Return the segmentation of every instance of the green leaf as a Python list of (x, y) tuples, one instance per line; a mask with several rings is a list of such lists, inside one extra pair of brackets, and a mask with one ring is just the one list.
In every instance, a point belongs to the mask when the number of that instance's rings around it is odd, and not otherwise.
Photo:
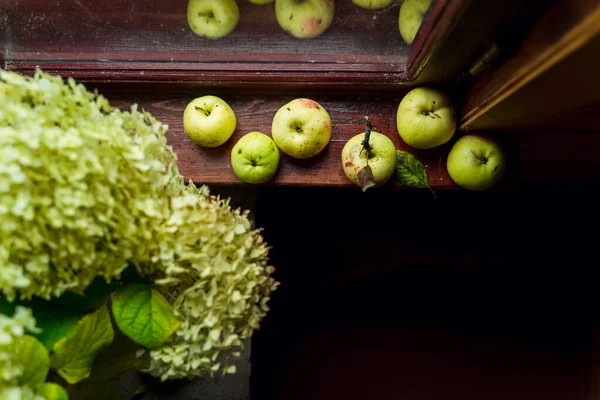
[(395, 179), (401, 184), (416, 188), (429, 188), (427, 173), (423, 164), (410, 153), (405, 151), (397, 150), (397, 163), (395, 175)]
[(117, 290), (120, 285), (119, 281), (114, 280), (109, 283), (102, 277), (96, 277), (84, 292), (83, 294), (71, 292), (66, 292), (61, 295), (61, 297), (54, 300), (60, 307), (81, 313), (82, 315), (90, 312), (98, 308), (106, 300), (107, 296)]
[(113, 279), (109, 284), (103, 277), (97, 276), (85, 290), (83, 294), (71, 292), (65, 292), (58, 299), (52, 300), (63, 308), (80, 312), (84, 314), (88, 313), (96, 309), (106, 300), (107, 296), (116, 291), (126, 283), (148, 283), (144, 279), (139, 276), (134, 265), (130, 265), (122, 272), (119, 280)]
[(121, 331), (135, 342), (150, 349), (155, 348), (163, 343), (177, 330), (181, 323), (175, 316), (173, 308), (162, 295), (147, 285), (141, 284), (132, 284), (121, 289), (112, 297), (112, 309), (115, 322)]
[[(150, 365), (150, 351), (144, 351), (142, 355), (137, 352), (142, 348), (121, 332), (116, 329), (114, 339), (112, 343), (100, 353), (94, 362), (90, 376), (77, 384), (69, 386), (69, 393), (73, 399), (97, 400), (132, 399), (140, 388), (133, 385), (125, 385), (119, 384), (119, 379), (115, 379), (131, 372), (148, 369)], [(119, 388), (118, 393), (115, 392), (115, 385)]]
[(78, 323), (75, 335), (69, 338), (64, 338), (57, 342), (54, 348), (54, 353), (51, 359), (51, 367), (57, 370), (60, 376), (70, 384), (74, 384), (88, 377), (91, 371), (93, 362), (96, 357), (98, 352), (110, 344), (114, 337), (114, 333), (107, 307), (103, 305), (96, 311), (83, 317)]
[(15, 339), (10, 345), (7, 350), (13, 354), (14, 359), (14, 363), (23, 367), (23, 371), (21, 375), (18, 379), (18, 384), (22, 386), (28, 386), (35, 389), (43, 384), (49, 371), (50, 360), (48, 352), (44, 346), (33, 336), (25, 335)]
[(36, 319), (37, 326), (42, 329), (41, 333), (34, 335), (45, 347), (48, 351), (52, 351), (57, 342), (64, 338), (72, 337), (76, 333), (78, 324), (83, 315), (79, 313), (75, 313), (64, 309), (55, 308), (46, 310), (35, 309), (33, 314)]
[(144, 370), (150, 368), (150, 352), (141, 347), (124, 334), (117, 330), (113, 342), (105, 349), (100, 353), (94, 362), (91, 375), (85, 380), (77, 385), (85, 385), (99, 383), (114, 379), (130, 372)]
[(67, 391), (61, 386), (55, 383), (47, 382), (40, 389), (37, 394), (45, 400), (68, 400), (69, 398)]
[(40, 299), (35, 299), (28, 301), (16, 301), (13, 303), (8, 303), (3, 297), (0, 301), (0, 313), (4, 313), (10, 315), (14, 312), (14, 308), (18, 305), (24, 306), (31, 309), (33, 316), (36, 320), (36, 326), (41, 329), (41, 332), (33, 335), (45, 346), (48, 351), (52, 351), (56, 342), (63, 338), (71, 337), (75, 334), (78, 321), (83, 317), (85, 313), (66, 309), (57, 305), (55, 301), (48, 301)]

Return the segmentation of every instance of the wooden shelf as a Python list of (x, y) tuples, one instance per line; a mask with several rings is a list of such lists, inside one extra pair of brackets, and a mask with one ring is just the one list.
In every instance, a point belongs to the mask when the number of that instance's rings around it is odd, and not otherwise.
[[(161, 121), (169, 125), (168, 140), (178, 155), (180, 172), (187, 178), (199, 183), (232, 185), (243, 184), (233, 173), (230, 163), (230, 152), (237, 140), (248, 132), (257, 131), (270, 134), (272, 118), (278, 109), (289, 101), (297, 97), (254, 95), (223, 95), (208, 92), (193, 94), (135, 94), (111, 93), (106, 95), (114, 106), (125, 108), (134, 103), (149, 111)], [(373, 122), (374, 130), (387, 135), (392, 139), (398, 149), (410, 151), (426, 166), (431, 187), (435, 190), (457, 188), (446, 171), (445, 160), (449, 145), (426, 151), (412, 149), (401, 140), (397, 132), (395, 119), (397, 108), (403, 93), (396, 97), (347, 97), (315, 96), (311, 97), (327, 109), (332, 119), (333, 127), (332, 139), (328, 146), (316, 157), (306, 160), (296, 160), (282, 153), (278, 174), (266, 185), (338, 186), (352, 186), (345, 176), (341, 164), (341, 151), (347, 140), (353, 136), (364, 131), (363, 116), (369, 116)], [(223, 98), (235, 111), (238, 122), (237, 128), (232, 137), (221, 147), (211, 149), (198, 146), (187, 137), (183, 130), (182, 114), (186, 104), (194, 98), (209, 94), (214, 94)], [(394, 182), (386, 186), (402, 187)]]
[(398, 27), (398, 14), (402, 0), (393, 0), (389, 6), (378, 10), (365, 10), (347, 0), (335, 2), (335, 18), (330, 28), (319, 37), (308, 40), (296, 39), (281, 29), (276, 20), (273, 4), (258, 6), (246, 0), (238, 1), (241, 18), (233, 32), (217, 40), (196, 36), (189, 27), (186, 19), (187, 1), (168, 2), (155, 0), (107, 0), (100, 3), (92, 0), (63, 0), (59, 1), (31, 0), (0, 8), (0, 21), (4, 21), (11, 35), (3, 35), (0, 28), (0, 43), (5, 49), (3, 68), (29, 74), (38, 67), (50, 72), (90, 82), (114, 81), (167, 82), (181, 81), (189, 84), (212, 84), (277, 81), (340, 84), (351, 81), (353, 85), (376, 84), (399, 85), (413, 80), (469, 1), (465, 0), (434, 0), (412, 45), (407, 45), (401, 37)]

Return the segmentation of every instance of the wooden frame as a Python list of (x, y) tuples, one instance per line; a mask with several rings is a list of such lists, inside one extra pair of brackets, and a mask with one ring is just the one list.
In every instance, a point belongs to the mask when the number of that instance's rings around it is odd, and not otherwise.
[[(426, 165), (431, 187), (435, 190), (456, 189), (446, 170), (445, 157), (450, 144), (434, 150), (422, 151), (410, 148), (400, 140), (395, 124), (395, 115), (400, 98), (417, 83), (413, 82), (426, 67), (464, 10), (470, 6), (471, 0), (435, 0), (405, 60), (397, 64), (389, 63), (383, 58), (368, 59), (360, 55), (344, 55), (355, 59), (354, 63), (339, 64), (336, 57), (323, 55), (314, 63), (302, 62), (304, 56), (283, 55), (277, 62), (267, 63), (258, 55), (249, 53), (241, 63), (239, 55), (219, 53), (216, 47), (210, 51), (215, 61), (197, 62), (188, 50), (172, 61), (161, 60), (162, 54), (152, 53), (102, 51), (95, 53), (92, 44), (80, 54), (62, 43), (51, 41), (45, 55), (35, 40), (44, 38), (33, 36), (31, 49), (20, 49), (22, 55), (16, 59), (7, 57), (3, 67), (24, 74), (32, 74), (37, 66), (50, 73), (74, 78), (90, 87), (99, 89), (117, 106), (126, 107), (136, 102), (170, 125), (169, 141), (179, 155), (180, 168), (185, 178), (201, 183), (224, 185), (241, 184), (230, 168), (229, 153), (234, 143), (244, 134), (252, 130), (269, 133), (271, 119), (279, 107), (295, 97), (310, 97), (320, 102), (332, 115), (334, 130), (331, 143), (323, 154), (311, 160), (298, 161), (283, 155), (278, 175), (268, 184), (316, 186), (353, 186), (343, 174), (338, 153), (348, 139), (364, 130), (363, 119), (366, 114), (374, 121), (374, 129), (389, 136), (399, 148), (413, 153)], [(203, 149), (191, 142), (184, 133), (181, 115), (188, 101), (205, 94), (219, 95), (232, 104), (238, 116), (238, 127), (232, 138), (224, 145), (216, 149)], [(89, 14), (90, 10), (85, 8), (86, 2), (67, 1), (68, 7), (84, 7), (79, 13)], [(42, 0), (28, 0), (26, 7), (41, 7), (46, 3)], [(52, 59), (55, 50), (60, 49), (63, 59)], [(162, 6), (160, 0), (151, 0), (149, 4)], [(118, 9), (119, 23), (123, 23), (123, 13)], [(339, 3), (344, 7), (355, 7), (349, 2)], [(509, 140), (507, 145), (514, 148), (514, 141)], [(101, 61), (113, 57), (116, 61)], [(272, 68), (264, 72), (265, 64)]]
[[(175, 59), (167, 59), (168, 53), (128, 51), (97, 51), (90, 45), (81, 52), (60, 43), (54, 43), (48, 48), (35, 47), (28, 51), (20, 51), (17, 58), (6, 57), (4, 68), (29, 75), (38, 67), (49, 72), (90, 82), (119, 82), (183, 84), (187, 86), (228, 87), (256, 84), (275, 84), (286, 83), (290, 85), (352, 86), (384, 85), (396, 87), (403, 86), (415, 78), (460, 11), (469, 4), (469, 0), (435, 0), (420, 30), (411, 47), (407, 57), (403, 56), (394, 62), (379, 55), (366, 55), (348, 54), (344, 56), (323, 54), (311, 56), (309, 61), (306, 54), (284, 53), (278, 54), (276, 63), (259, 53), (249, 53), (242, 56), (238, 53), (225, 53), (212, 49), (209, 60), (198, 62), (198, 54), (192, 51), (177, 53)], [(25, 3), (28, 8), (43, 7), (43, 0), (32, 0)], [(53, 59), (53, 52), (60, 52), (60, 59)], [(338, 8), (349, 6), (341, 2)], [(92, 10), (84, 10), (80, 12), (89, 14)]]
[(592, 0), (561, 0), (531, 29), (519, 51), (497, 69), (480, 80), (466, 93), (459, 125), (462, 130), (509, 129), (521, 129), (545, 124), (578, 108), (599, 99), (600, 82), (596, 79), (590, 79), (600, 66), (597, 55), (600, 50), (600, 3)]

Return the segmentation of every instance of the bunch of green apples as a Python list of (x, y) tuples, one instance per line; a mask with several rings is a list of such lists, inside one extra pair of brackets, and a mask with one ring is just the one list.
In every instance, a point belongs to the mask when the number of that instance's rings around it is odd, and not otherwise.
[[(247, 183), (257, 184), (269, 181), (275, 174), (278, 168), (280, 156), (279, 150), (294, 158), (303, 159), (313, 157), (322, 151), (331, 140), (332, 125), (330, 116), (323, 106), (311, 99), (300, 98), (291, 101), (280, 108), (273, 118), (271, 132), (272, 138), (261, 132), (250, 132), (240, 138), (233, 148), (231, 154), (231, 164), (234, 172), (239, 179)], [(226, 142), (232, 135), (236, 128), (236, 117), (231, 107), (223, 100), (214, 96), (205, 96), (193, 100), (187, 106), (184, 112), (184, 130), (190, 139), (202, 147), (217, 147)]]
[[(456, 130), (456, 114), (450, 98), (440, 90), (422, 87), (414, 89), (404, 96), (398, 107), (396, 123), (399, 134), (402, 140), (410, 146), (419, 149), (429, 149), (443, 145), (451, 140)], [(506, 162), (504, 151), (498, 143), (488, 137), (477, 135), (465, 135), (452, 146), (447, 158), (447, 169), (454, 182), (461, 187), (470, 190), (484, 190), (496, 184), (504, 173)], [(358, 177), (360, 171), (369, 166), (370, 178), (374, 186), (381, 186), (392, 176), (396, 167), (396, 150), (393, 143), (388, 137), (377, 132), (371, 132), (369, 143), (370, 151), (365, 151), (364, 131), (349, 140), (342, 151), (342, 164), (345, 174), (349, 180), (362, 187)]]
[[(410, 146), (419, 149), (430, 149), (444, 144), (450, 141), (456, 132), (456, 114), (450, 98), (439, 90), (422, 87), (414, 89), (404, 96), (399, 105), (397, 113), (397, 128), (401, 138)], [(502, 176), (505, 170), (506, 158), (503, 150), (499, 144), (490, 138), (478, 135), (466, 135), (455, 142), (447, 157), (447, 169), (450, 176), (456, 184), (463, 188), (471, 190), (483, 190), (495, 185)]]
[[(234, 146), (231, 155), (231, 164), (235, 174), (244, 182), (255, 184), (267, 182), (274, 176), (278, 168), (281, 151), (294, 158), (305, 159), (313, 157), (320, 153), (330, 141), (332, 132), (332, 122), (329, 114), (322, 105), (311, 99), (299, 98), (289, 102), (279, 109), (272, 120), (271, 137), (261, 132), (251, 132), (243, 136)], [(444, 93), (436, 89), (421, 87), (412, 90), (404, 96), (398, 107), (396, 122), (400, 138), (411, 147), (426, 150), (446, 144), (453, 138), (456, 130), (456, 115), (451, 99)], [(496, 184), (505, 171), (506, 157), (500, 145), (490, 138), (479, 135), (465, 135), (454, 144), (447, 157), (447, 169), (454, 182), (461, 187), (471, 190), (484, 190)], [(396, 168), (396, 149), (390, 137), (371, 130), (367, 144), (365, 131), (348, 140), (342, 151), (342, 166), (347, 179), (360, 186), (359, 173), (368, 166), (370, 173), (369, 178), (374, 186), (381, 186), (391, 178)], [(193, 141), (201, 146), (210, 147), (220, 146), (231, 137), (236, 128), (236, 117), (231, 107), (223, 100), (214, 96), (205, 96), (190, 101), (184, 112), (184, 130)], [(370, 151), (364, 151), (366, 144)]]
[[(269, 4), (275, 2), (275, 13), (276, 19), (281, 28), (293, 36), (300, 39), (311, 39), (319, 36), (329, 28), (333, 21), (334, 15), (334, 0), (248, 0), (252, 3), (260, 5)], [(189, 0), (187, 12), (188, 23), (193, 32), (200, 36), (216, 39), (221, 38), (231, 33), (239, 23), (240, 13), (236, 0)]]

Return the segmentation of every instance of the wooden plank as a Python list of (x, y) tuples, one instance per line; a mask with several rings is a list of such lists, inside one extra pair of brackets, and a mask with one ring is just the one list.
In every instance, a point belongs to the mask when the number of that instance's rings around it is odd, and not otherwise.
[[(600, 3), (593, 0), (561, 0), (533, 27), (519, 50), (499, 68), (482, 79), (466, 93), (459, 127), (464, 130), (479, 129), (499, 129), (518, 126), (532, 125), (551, 120), (556, 115), (553, 111), (563, 108), (568, 110), (571, 105), (570, 100), (577, 97), (576, 93), (564, 98), (560, 88), (577, 86), (572, 80), (586, 81), (594, 85), (593, 79), (589, 79), (588, 71), (596, 71), (599, 65), (595, 55), (598, 48), (597, 41), (592, 40), (600, 33)], [(533, 81), (562, 61), (570, 59), (578, 51), (588, 44), (587, 50), (581, 63), (581, 52), (576, 62), (564, 65), (559, 74), (552, 75), (553, 79), (540, 80), (536, 90), (526, 91)], [(523, 91), (529, 96), (518, 101), (513, 99)], [(585, 92), (591, 96), (598, 91), (590, 90)], [(549, 110), (546, 105), (547, 101), (554, 104)], [(594, 98), (587, 98), (588, 103)]]
[[(1, 10), (7, 30), (11, 32), (6, 68), (24, 73), (31, 72), (38, 66), (46, 70), (92, 81), (129, 78), (140, 81), (155, 80), (160, 76), (165, 80), (221, 81), (223, 71), (234, 70), (239, 74), (228, 74), (224, 80), (250, 81), (284, 71), (291, 80), (329, 82), (333, 79), (340, 83), (350, 80), (359, 85), (372, 82), (384, 82), (389, 85), (410, 81), (427, 62), (443, 36), (470, 0), (434, 0), (412, 47), (403, 42), (398, 29), (398, 12), (402, 0), (393, 0), (391, 5), (379, 10), (365, 10), (345, 0), (336, 2), (335, 18), (330, 28), (320, 37), (309, 40), (298, 40), (285, 33), (276, 22), (273, 5), (256, 6), (246, 1), (239, 2), (241, 21), (230, 35), (217, 40), (198, 37), (189, 29), (186, 19), (186, 2), (108, 0), (100, 3), (92, 0), (65, 0), (56, 3), (42, 0), (16, 2)], [(135, 75), (131, 72), (145, 71), (146, 76)], [(141, 62), (154, 65), (139, 66)]]
[[(341, 164), (341, 150), (348, 139), (364, 130), (363, 118), (367, 115), (373, 120), (374, 129), (390, 137), (398, 149), (406, 150), (415, 154), (426, 166), (431, 187), (435, 190), (455, 189), (455, 185), (450, 178), (445, 167), (445, 155), (449, 149), (449, 145), (426, 151), (409, 148), (399, 137), (395, 124), (395, 117), (400, 97), (351, 97), (317, 96), (312, 98), (320, 103), (330, 114), (333, 124), (332, 140), (326, 148), (316, 157), (306, 160), (296, 160), (282, 153), (278, 172), (269, 185), (336, 186), (353, 186), (345, 177)], [(112, 93), (108, 96), (114, 106), (127, 107), (132, 103), (137, 103), (169, 126), (168, 140), (178, 154), (180, 171), (185, 177), (199, 183), (234, 185), (243, 183), (235, 176), (230, 165), (230, 153), (233, 146), (241, 136), (251, 131), (260, 131), (269, 135), (273, 116), (280, 107), (295, 97), (288, 96), (271, 96), (247, 94), (224, 94), (220, 96), (235, 110), (238, 121), (238, 126), (231, 139), (222, 146), (214, 149), (202, 148), (193, 143), (184, 133), (182, 115), (185, 107), (193, 98), (212, 93), (198, 93), (192, 94), (171, 95), (159, 94)]]
[[(241, 16), (239, 24), (231, 34), (217, 40), (199, 37), (190, 30), (186, 17), (187, 1), (135, 0), (110, 0), (99, 2), (92, 0), (65, 0), (59, 1), (34, 0), (16, 2), (0, 11), (6, 15), (5, 22), (12, 31), (7, 56), (7, 68), (22, 71), (32, 70), (37, 65), (50, 69), (88, 70), (105, 79), (115, 69), (136, 71), (140, 69), (136, 62), (144, 61), (161, 64), (145, 68), (148, 73), (161, 70), (164, 75), (167, 71), (183, 71), (199, 80), (199, 71), (217, 72), (232, 68), (246, 74), (242, 79), (253, 79), (257, 72), (266, 75), (273, 71), (315, 71), (324, 70), (328, 72), (347, 71), (395, 74), (404, 74), (409, 48), (403, 41), (398, 30), (398, 11), (400, 0), (381, 10), (365, 10), (347, 1), (336, 1), (336, 16), (330, 28), (320, 37), (309, 40), (296, 39), (281, 29), (276, 20), (273, 4), (258, 6), (245, 0), (238, 2)], [(357, 74), (355, 81), (360, 82), (362, 77)], [(102, 64), (108, 69), (102, 74)]]

